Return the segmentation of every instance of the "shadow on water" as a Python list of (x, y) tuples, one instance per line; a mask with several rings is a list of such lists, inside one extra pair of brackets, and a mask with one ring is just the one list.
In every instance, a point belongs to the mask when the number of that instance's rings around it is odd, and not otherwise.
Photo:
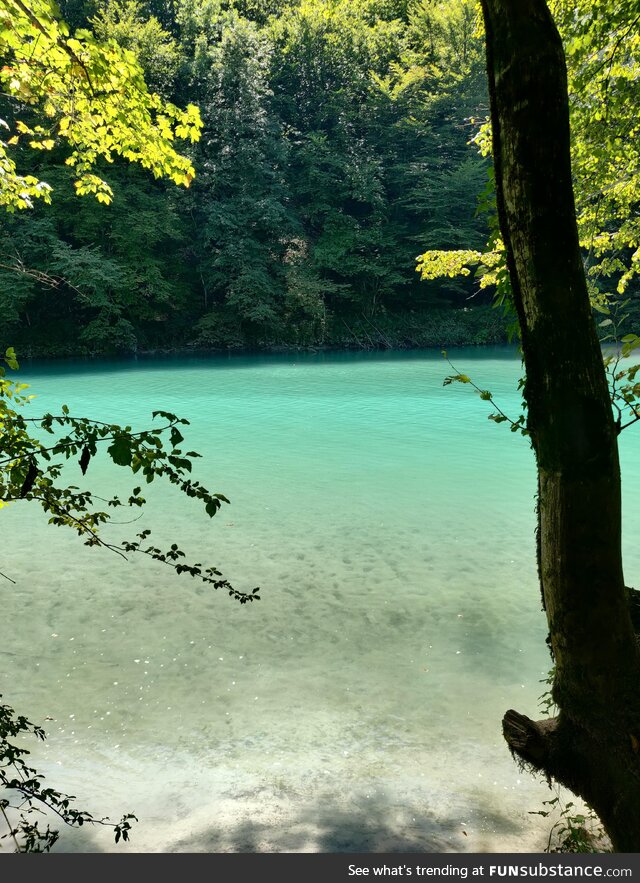
[[(253, 818), (246, 818), (233, 825), (210, 825), (176, 841), (169, 848), (170, 852), (239, 853), (418, 853), (464, 852), (486, 848), (486, 841), (476, 836), (471, 843), (459, 818), (443, 818), (425, 810), (420, 814), (391, 800), (386, 794), (381, 793), (350, 807), (326, 797), (306, 807), (294, 817), (290, 816), (280, 822), (262, 822)], [(483, 820), (483, 825), (490, 828), (493, 841), (502, 837), (517, 835), (520, 828), (511, 818), (493, 809), (476, 806), (466, 809), (468, 813)]]
[[(350, 854), (495, 852), (504, 838), (518, 837), (522, 827), (511, 817), (495, 808), (479, 803), (465, 807), (465, 817), (481, 820), (485, 834), (474, 830), (474, 824), (461, 823), (460, 816), (445, 818), (426, 809), (420, 813), (397, 802), (383, 792), (366, 798), (353, 796), (351, 806), (329, 796), (320, 798), (295, 814), (279, 812), (276, 806), (270, 814), (264, 805), (250, 817), (208, 824), (194, 823), (188, 836), (168, 837), (165, 849), (151, 850), (172, 853), (242, 853), (249, 854), (272, 853), (343, 853)], [(145, 820), (141, 818), (140, 827), (134, 826), (129, 844), (118, 846), (88, 827), (64, 832), (55, 851), (64, 853), (147, 852), (139, 845)]]

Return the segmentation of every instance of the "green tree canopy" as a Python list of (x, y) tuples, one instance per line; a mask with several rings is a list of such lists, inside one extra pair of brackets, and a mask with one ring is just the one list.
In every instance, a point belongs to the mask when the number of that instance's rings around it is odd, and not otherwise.
[[(618, 317), (609, 315), (617, 303), (630, 297), (633, 317), (640, 318), (637, 277), (640, 272), (640, 161), (637, 95), (640, 78), (640, 18), (637, 1), (629, 0), (613, 4), (606, 0), (573, 2), (550, 0), (549, 6), (562, 37), (567, 66), (571, 129), (571, 152), (578, 231), (586, 265), (590, 292), (595, 309), (605, 314), (608, 328)], [(419, 257), (418, 269), (424, 279), (469, 275), (471, 267), (477, 266), (481, 288), (497, 286), (500, 301), (509, 296), (504, 250), (494, 217), (494, 232), (486, 248), (432, 249)], [(476, 133), (475, 140), (483, 156), (491, 155), (490, 128), (486, 123)], [(640, 338), (622, 325), (626, 352), (640, 344)], [(492, 199), (486, 203), (494, 211)], [(629, 312), (627, 303), (621, 312)]]
[[(0, 53), (4, 61), (0, 73), (0, 89), (9, 98), (7, 118), (1, 122), (6, 134), (0, 144), (0, 203), (10, 211), (31, 206), (34, 198), (50, 201), (50, 185), (31, 174), (21, 174), (12, 152), (24, 142), (33, 149), (49, 151), (62, 142), (68, 150), (65, 163), (72, 168), (78, 195), (93, 193), (100, 202), (111, 202), (112, 191), (99, 172), (99, 161), (112, 162), (116, 155), (147, 168), (157, 177), (168, 177), (176, 183), (188, 186), (195, 174), (190, 160), (175, 150), (176, 139), (197, 140), (201, 126), (198, 109), (193, 104), (182, 110), (147, 89), (140, 64), (133, 52), (112, 39), (101, 41), (91, 31), (80, 29), (72, 35), (49, 0), (0, 0)], [(38, 110), (37, 122), (32, 120), (31, 110)]]

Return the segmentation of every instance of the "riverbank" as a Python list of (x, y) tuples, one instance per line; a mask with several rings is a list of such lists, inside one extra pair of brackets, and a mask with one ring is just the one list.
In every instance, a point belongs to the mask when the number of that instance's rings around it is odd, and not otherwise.
[(330, 316), (324, 324), (302, 329), (297, 326), (259, 334), (239, 331), (232, 335), (227, 332), (205, 337), (193, 331), (172, 333), (170, 328), (140, 337), (128, 345), (120, 347), (88, 345), (77, 335), (65, 335), (58, 329), (32, 327), (12, 330), (8, 338), (2, 342), (3, 347), (13, 346), (21, 359), (113, 356), (206, 353), (236, 353), (240, 354), (315, 351), (400, 350), (462, 346), (481, 346), (505, 343), (509, 340), (509, 324), (502, 312), (486, 305), (455, 309), (438, 307), (432, 309), (398, 313), (384, 312), (369, 318), (363, 314), (355, 316)]

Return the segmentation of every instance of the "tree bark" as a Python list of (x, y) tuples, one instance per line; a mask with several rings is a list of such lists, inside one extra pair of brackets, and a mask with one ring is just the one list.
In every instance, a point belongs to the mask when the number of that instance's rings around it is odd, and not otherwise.
[(512, 751), (526, 763), (570, 787), (597, 811), (617, 851), (640, 851), (640, 657), (630, 614), (629, 591), (625, 588), (621, 555), (621, 495), (617, 437), (599, 342), (591, 311), (577, 233), (570, 163), (570, 136), (566, 73), (562, 43), (544, 0), (482, 0), (487, 42), (487, 56), (498, 211), (521, 334), (529, 428), (538, 470), (538, 540), (539, 576), (556, 668), (552, 694), (560, 712), (556, 720), (535, 723), (517, 712), (506, 712), (502, 729)]

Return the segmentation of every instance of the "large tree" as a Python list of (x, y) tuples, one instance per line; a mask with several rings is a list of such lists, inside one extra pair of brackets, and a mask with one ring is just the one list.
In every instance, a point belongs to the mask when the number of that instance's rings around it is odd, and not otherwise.
[(598, 812), (616, 851), (640, 850), (640, 654), (632, 620), (634, 593), (624, 585), (621, 551), (621, 494), (617, 439), (620, 427), (613, 414), (601, 349), (593, 320), (577, 230), (571, 172), (569, 114), (565, 60), (562, 43), (545, 0), (481, 0), (485, 24), (498, 214), (521, 335), (526, 381), (524, 389), (529, 430), (538, 468), (538, 553), (539, 575), (555, 667), (553, 697), (560, 713), (555, 718), (536, 722), (510, 709), (502, 721), (507, 744), (521, 760), (578, 793)]

